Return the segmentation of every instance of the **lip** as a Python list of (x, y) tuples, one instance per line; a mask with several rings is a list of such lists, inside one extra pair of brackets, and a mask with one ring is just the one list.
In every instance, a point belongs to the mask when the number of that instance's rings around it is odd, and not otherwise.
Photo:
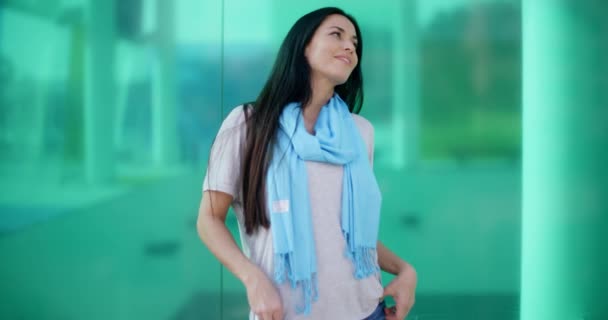
[(334, 57), (337, 58), (337, 59), (342, 61), (349, 65), (351, 64), (351, 59), (344, 55), (339, 55)]

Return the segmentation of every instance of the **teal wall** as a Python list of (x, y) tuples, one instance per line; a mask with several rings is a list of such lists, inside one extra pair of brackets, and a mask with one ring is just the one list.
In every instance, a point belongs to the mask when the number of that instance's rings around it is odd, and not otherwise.
[[(550, 70), (524, 69), (522, 51), (541, 61), (555, 53), (536, 44), (533, 51), (524, 51), (524, 40), (553, 32), (530, 23), (524, 36), (521, 2), (514, 0), (362, 0), (289, 2), (276, 0), (103, 0), (44, 1), (0, 0), (0, 302), (0, 319), (245, 319), (248, 309), (243, 285), (216, 261), (197, 236), (195, 224), (209, 148), (224, 116), (238, 104), (255, 99), (267, 76), (282, 38), (298, 17), (321, 6), (336, 5), (358, 18), (362, 31), (365, 102), (361, 113), (375, 125), (375, 170), (384, 196), (380, 239), (419, 271), (418, 297), (411, 319), (519, 319), (522, 278), (522, 221), (530, 221), (529, 228), (542, 228), (544, 220), (522, 219), (522, 189), (523, 111), (540, 103), (533, 92), (525, 95), (531, 105), (522, 105), (524, 80), (545, 83), (541, 72), (569, 71), (585, 80), (566, 96), (572, 100), (580, 90), (598, 107), (606, 96), (584, 90), (587, 85), (606, 88), (605, 72), (592, 72), (593, 64), (571, 63), (565, 54), (551, 61)], [(594, 24), (593, 11), (562, 6), (581, 15), (574, 25), (563, 22), (564, 34), (551, 34), (555, 41), (578, 37), (581, 27), (586, 38), (571, 45), (597, 58), (606, 54), (606, 45), (595, 45), (606, 32), (605, 24)], [(590, 113), (573, 125), (559, 127), (579, 130), (602, 114)], [(551, 119), (578, 113), (573, 109), (553, 116), (550, 106), (540, 110)], [(606, 142), (605, 134), (601, 143), (582, 150), (592, 158)], [(601, 261), (594, 247), (582, 255), (588, 262)], [(536, 166), (564, 155), (555, 153), (545, 159), (540, 150)], [(231, 213), (227, 223), (238, 241), (236, 219)], [(606, 191), (606, 184), (588, 184), (595, 195)], [(596, 298), (581, 293), (579, 313), (585, 313), (585, 301)], [(554, 136), (548, 124), (546, 136), (567, 137), (568, 130)], [(530, 284), (532, 291), (543, 293), (543, 284)], [(605, 201), (592, 211), (607, 214)], [(547, 178), (530, 173), (533, 182)], [(541, 97), (553, 96), (553, 91), (542, 91)], [(529, 275), (542, 273), (544, 269), (533, 269)], [(527, 22), (544, 18), (529, 15)], [(387, 283), (392, 277), (385, 273), (382, 280)], [(540, 128), (532, 121), (528, 128)]]

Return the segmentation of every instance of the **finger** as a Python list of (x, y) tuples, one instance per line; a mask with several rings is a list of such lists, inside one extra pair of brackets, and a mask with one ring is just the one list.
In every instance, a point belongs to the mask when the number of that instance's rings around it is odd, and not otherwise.
[(384, 308), (385, 316), (386, 320), (397, 319), (396, 314), (396, 310), (394, 306), (390, 307), (388, 307)]
[(404, 311), (403, 318), (405, 318), (409, 313), (411, 311), (412, 305), (408, 305), (405, 309)]
[(390, 313), (385, 316), (385, 320), (403, 320), (403, 318), (399, 318), (395, 315), (397, 314), (390, 314)]
[(394, 305), (395, 310), (394, 314), (397, 319), (401, 319), (405, 318), (406, 315), (409, 310), (409, 309), (406, 303), (397, 303), (395, 307)]
[(277, 309), (272, 315), (272, 320), (283, 320), (283, 314), (282, 309)]
[(396, 314), (396, 310), (395, 306), (391, 306), (393, 307), (385, 307), (384, 310), (386, 315)]
[(416, 298), (415, 300), (415, 295), (411, 295), (409, 303), (411, 309), (414, 306), (415, 302)]
[(385, 287), (383, 291), (383, 296), (382, 296), (383, 298), (387, 296), (394, 296), (394, 290), (390, 287)]
[(408, 315), (413, 307), (415, 302), (415, 297), (413, 294), (408, 300), (407, 305), (406, 303), (404, 313), (404, 317)]

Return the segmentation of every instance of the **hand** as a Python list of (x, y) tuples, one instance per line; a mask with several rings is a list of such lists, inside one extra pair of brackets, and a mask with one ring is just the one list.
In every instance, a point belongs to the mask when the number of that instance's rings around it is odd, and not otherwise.
[(259, 268), (255, 267), (246, 278), (244, 282), (246, 288), (249, 305), (251, 309), (260, 320), (283, 320), (283, 309), (281, 299), (276, 288), (270, 280)]
[(413, 267), (412, 268), (408, 263), (389, 284), (385, 287), (383, 297), (392, 296), (396, 304), (396, 306), (389, 308), (385, 308), (386, 320), (403, 320), (408, 314), (415, 302), (415, 291), (417, 283), (417, 274)]

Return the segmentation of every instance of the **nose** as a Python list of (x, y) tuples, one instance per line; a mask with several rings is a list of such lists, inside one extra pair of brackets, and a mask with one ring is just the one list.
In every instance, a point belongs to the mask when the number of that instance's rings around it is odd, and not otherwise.
[(355, 48), (353, 43), (349, 41), (345, 41), (345, 43), (344, 48), (347, 52), (352, 53), (355, 51)]

